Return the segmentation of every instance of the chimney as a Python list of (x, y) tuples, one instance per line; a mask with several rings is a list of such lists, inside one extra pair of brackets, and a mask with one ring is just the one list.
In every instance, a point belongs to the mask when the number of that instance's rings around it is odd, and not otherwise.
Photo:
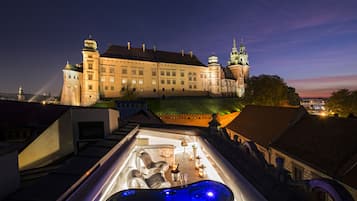
[(143, 43), (142, 46), (143, 52), (145, 52), (145, 43)]
[(191, 59), (193, 56), (193, 52), (192, 51), (189, 52), (190, 54)]
[(184, 56), (184, 50), (182, 48), (181, 53), (181, 55)]
[(127, 45), (128, 50), (130, 50), (131, 46), (130, 41), (129, 42), (128, 40)]

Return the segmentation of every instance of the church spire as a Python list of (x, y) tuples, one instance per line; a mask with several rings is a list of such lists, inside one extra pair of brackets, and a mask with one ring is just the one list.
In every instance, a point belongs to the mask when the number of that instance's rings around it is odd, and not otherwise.
[(233, 38), (233, 49), (236, 49), (236, 40), (237, 39)]

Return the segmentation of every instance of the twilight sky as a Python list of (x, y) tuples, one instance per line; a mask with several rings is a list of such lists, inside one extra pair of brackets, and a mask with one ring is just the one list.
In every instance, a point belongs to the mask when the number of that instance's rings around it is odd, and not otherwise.
[(83, 40), (90, 34), (97, 40), (101, 54), (111, 44), (126, 45), (127, 41), (131, 41), (133, 46), (139, 47), (144, 42), (149, 49), (154, 45), (159, 49), (179, 52), (182, 48), (187, 52), (191, 50), (199, 57), (202, 62), (207, 63), (207, 58), (213, 53), (217, 55), (222, 65), (226, 66), (232, 45), (232, 38), (243, 39), (248, 51), (251, 68), (251, 75), (274, 74), (281, 76), (288, 84), (296, 88), (301, 96), (328, 96), (331, 91), (343, 88), (357, 90), (357, 0), (250, 0), (215, 1), (207, 0), (143, 0), (117, 1), (63, 0), (59, 1), (31, 0), (26, 1), (16, 0), (3, 0), (0, 9), (0, 63), (1, 67), (0, 80), (0, 92), (17, 92), (18, 87), (22, 85), (26, 93), (37, 93), (50, 92), (54, 95), (59, 95), (62, 83), (62, 69), (68, 59), (72, 63), (80, 63)]

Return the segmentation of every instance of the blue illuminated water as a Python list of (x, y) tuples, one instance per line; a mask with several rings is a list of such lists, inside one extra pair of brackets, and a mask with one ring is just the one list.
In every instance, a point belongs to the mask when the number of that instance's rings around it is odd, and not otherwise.
[(208, 180), (204, 180), (194, 183), (190, 184), (185, 187), (177, 187), (162, 189), (132, 189), (121, 191), (111, 196), (107, 201), (170, 201), (233, 201), (234, 197), (232, 192), (230, 188), (223, 184), (215, 181)]

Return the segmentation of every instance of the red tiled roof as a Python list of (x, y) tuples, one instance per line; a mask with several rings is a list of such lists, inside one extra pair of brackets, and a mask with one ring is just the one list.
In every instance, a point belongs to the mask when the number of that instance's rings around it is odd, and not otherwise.
[(265, 106), (247, 105), (242, 111), (231, 123), (225, 127), (253, 141), (262, 146), (267, 147), (277, 138), (290, 126), (299, 120), (303, 115), (307, 115), (306, 110), (302, 107), (297, 108), (295, 107), (277, 107)]
[(190, 56), (192, 55), (186, 54), (182, 55), (181, 53), (170, 52), (150, 49), (146, 49), (144, 52), (142, 48), (130, 48), (130, 51), (127, 47), (123, 46), (111, 45), (101, 56), (101, 57), (118, 58), (124, 59), (137, 60), (168, 63), (182, 64), (200, 66), (206, 66), (194, 55)]
[(294, 126), (290, 128), (273, 143), (272, 146), (277, 149), (300, 161), (305, 163), (317, 169), (334, 178), (336, 178), (356, 189), (357, 189), (357, 119), (329, 118), (324, 119), (317, 116), (306, 116)]

